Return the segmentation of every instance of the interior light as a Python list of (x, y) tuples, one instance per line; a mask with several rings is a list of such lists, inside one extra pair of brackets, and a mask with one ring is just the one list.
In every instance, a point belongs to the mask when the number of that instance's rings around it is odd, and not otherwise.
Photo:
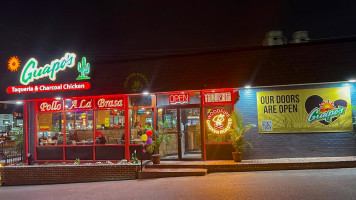
[(248, 89), (252, 87), (250, 85), (246, 85), (245, 88)]
[(58, 100), (61, 100), (61, 97), (57, 97), (54, 99)]
[(16, 104), (22, 104), (24, 102), (20, 101), (17, 101)]
[(144, 90), (143, 95), (148, 95), (150, 93), (146, 91), (145, 92)]
[(356, 80), (354, 79), (352, 79), (347, 82), (356, 82)]

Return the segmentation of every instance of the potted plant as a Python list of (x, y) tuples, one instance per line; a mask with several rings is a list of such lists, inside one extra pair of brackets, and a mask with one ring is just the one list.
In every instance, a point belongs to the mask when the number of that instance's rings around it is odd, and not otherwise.
[(160, 157), (161, 159), (160, 148), (163, 143), (164, 143), (169, 146), (170, 144), (171, 136), (161, 130), (162, 129), (161, 127), (163, 126), (158, 125), (159, 129), (159, 130), (155, 131), (152, 127), (149, 126), (145, 128), (148, 129), (152, 130), (152, 131), (155, 136), (151, 145), (148, 146), (147, 149), (152, 156), (151, 157), (153, 164), (160, 164)]
[(250, 128), (255, 127), (255, 124), (251, 124), (245, 125), (244, 126), (243, 117), (240, 112), (236, 111), (231, 114), (231, 117), (233, 121), (233, 125), (230, 131), (230, 141), (232, 144), (236, 152), (232, 152), (232, 154), (234, 162), (241, 162), (242, 158), (242, 153), (245, 145), (249, 145), (252, 149), (252, 144), (247, 141), (244, 140), (244, 136), (245, 134)]

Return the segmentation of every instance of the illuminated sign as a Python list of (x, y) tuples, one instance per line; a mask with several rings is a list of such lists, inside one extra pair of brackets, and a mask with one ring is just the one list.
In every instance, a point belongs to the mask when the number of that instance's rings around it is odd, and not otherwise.
[(86, 57), (83, 57), (82, 59), (82, 63), (79, 62), (78, 65), (78, 70), (80, 73), (80, 74), (77, 79), (78, 80), (89, 79), (91, 78), (87, 76), (90, 72), (90, 63), (87, 63), (86, 61)]
[(46, 92), (62, 91), (75, 90), (83, 90), (90, 89), (90, 83), (88, 82), (82, 82), (78, 83), (73, 83), (53, 84), (40, 85), (22, 86), (11, 86), (7, 88), (7, 92), (8, 94), (21, 93), (27, 93)]
[[(84, 109), (89, 109), (93, 108), (93, 100), (91, 99), (76, 99), (70, 100), (72, 99), (66, 99), (66, 110)], [(67, 103), (68, 101), (68, 105)]]
[(58, 111), (61, 111), (63, 107), (62, 106), (62, 101), (57, 100), (55, 101), (51, 101), (39, 102), (38, 104), (38, 108), (40, 112)]
[(97, 109), (98, 108), (123, 108), (124, 106), (124, 98), (122, 97), (120, 98), (100, 98), (96, 100)]
[(21, 62), (18, 58), (17, 56), (12, 56), (8, 61), (8, 69), (12, 72), (13, 72), (17, 71), (20, 66), (20, 62)]
[(210, 111), (208, 114), (206, 122), (208, 128), (212, 133), (219, 134), (223, 134), (225, 133), (231, 128), (232, 124), (232, 119), (229, 113), (229, 112), (222, 108), (218, 108)]
[(232, 91), (228, 91), (230, 92), (204, 92), (204, 103), (208, 104), (217, 103), (232, 103), (233, 98)]
[(50, 80), (55, 81), (56, 79), (56, 74), (60, 71), (64, 71), (67, 67), (72, 68), (75, 64), (75, 62), (76, 54), (72, 53), (66, 53), (62, 58), (53, 60), (51, 64), (47, 64), (43, 67), (38, 67), (38, 61), (34, 58), (29, 59), (26, 64), (25, 64), (21, 73), (20, 80), (21, 84), (26, 85), (27, 85), (35, 80), (37, 80), (45, 77), (49, 77)]
[(189, 94), (170, 94), (169, 97), (169, 103), (172, 104), (179, 104), (177, 103), (182, 104), (189, 103)]

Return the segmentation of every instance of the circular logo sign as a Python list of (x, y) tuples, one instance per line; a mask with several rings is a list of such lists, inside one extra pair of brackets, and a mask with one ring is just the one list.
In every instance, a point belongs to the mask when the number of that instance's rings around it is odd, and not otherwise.
[(210, 111), (208, 114), (206, 122), (209, 130), (213, 133), (218, 134), (223, 134), (225, 133), (231, 128), (232, 124), (232, 119), (229, 113), (229, 112), (222, 108), (218, 108)]

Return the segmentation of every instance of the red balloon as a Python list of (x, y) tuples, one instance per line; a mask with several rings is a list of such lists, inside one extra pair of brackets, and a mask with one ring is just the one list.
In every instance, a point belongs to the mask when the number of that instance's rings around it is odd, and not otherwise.
[(152, 131), (150, 130), (149, 129), (146, 133), (148, 137), (152, 136)]

